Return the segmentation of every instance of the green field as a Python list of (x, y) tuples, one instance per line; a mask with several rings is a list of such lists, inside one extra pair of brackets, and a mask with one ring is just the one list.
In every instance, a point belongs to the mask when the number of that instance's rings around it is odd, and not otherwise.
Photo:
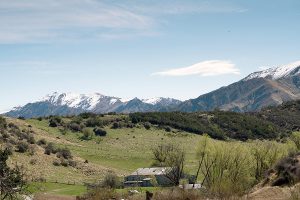
[(86, 187), (82, 185), (72, 185), (56, 183), (38, 183), (37, 182), (30, 184), (30, 185), (28, 189), (30, 193), (42, 193), (60, 195), (73, 196), (82, 195), (86, 193)]

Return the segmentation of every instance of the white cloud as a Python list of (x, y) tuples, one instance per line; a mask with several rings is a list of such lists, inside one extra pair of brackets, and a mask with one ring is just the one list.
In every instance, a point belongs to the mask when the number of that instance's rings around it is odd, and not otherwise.
[(172, 69), (160, 72), (153, 73), (152, 75), (169, 76), (184, 76), (193, 75), (210, 76), (214, 76), (228, 74), (240, 74), (240, 70), (231, 62), (230, 61), (214, 60), (210, 60), (208, 61), (204, 61), (187, 67)]

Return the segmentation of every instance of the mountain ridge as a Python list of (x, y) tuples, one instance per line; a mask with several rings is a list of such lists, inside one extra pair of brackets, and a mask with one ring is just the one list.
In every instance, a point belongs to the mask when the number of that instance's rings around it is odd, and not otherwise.
[(35, 102), (14, 109), (6, 113), (7, 116), (14, 117), (35, 117), (49, 115), (70, 115), (79, 114), (83, 112), (105, 113), (114, 112), (121, 113), (144, 112), (157, 112), (180, 111), (186, 112), (205, 111), (211, 111), (215, 109), (226, 110), (240, 112), (247, 112), (258, 111), (265, 107), (272, 106), (276, 106), (288, 101), (296, 100), (300, 99), (300, 61), (293, 63), (252, 73), (241, 80), (193, 99), (182, 101), (176, 99), (159, 97), (144, 99), (135, 98), (127, 100), (117, 97), (106, 96), (99, 93), (85, 94), (65, 93), (61, 93), (54, 92)]

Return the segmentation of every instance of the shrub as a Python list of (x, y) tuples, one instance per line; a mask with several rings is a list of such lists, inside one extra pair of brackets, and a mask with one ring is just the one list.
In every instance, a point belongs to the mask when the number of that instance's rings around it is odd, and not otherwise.
[(31, 159), (29, 163), (32, 165), (36, 165), (38, 161), (38, 160), (34, 158), (35, 159)]
[(28, 150), (29, 146), (28, 143), (24, 142), (25, 141), (20, 141), (19, 143), (18, 141), (17, 148), (18, 152), (23, 153), (24, 153)]
[(56, 127), (62, 125), (63, 122), (61, 117), (57, 116), (54, 116), (50, 118), (49, 121), (49, 126), (52, 127)]
[(68, 148), (64, 148), (62, 149), (58, 149), (57, 153), (57, 157), (60, 158), (68, 159), (72, 159), (72, 155), (69, 149)]
[(92, 139), (95, 134), (90, 128), (85, 128), (82, 130), (83, 134), (82, 139), (87, 140), (88, 140)]
[(118, 122), (114, 122), (112, 126), (112, 129), (116, 129), (120, 128), (120, 126)]
[(35, 145), (30, 145), (28, 151), (31, 156), (33, 156), (36, 152), (37, 150)]
[(171, 132), (172, 130), (168, 125), (165, 129), (166, 132)]
[(58, 160), (54, 160), (53, 163), (54, 166), (60, 166), (61, 164), (62, 163)]
[(98, 118), (94, 117), (92, 118), (88, 118), (86, 122), (85, 123), (87, 127), (93, 127), (100, 126), (100, 127), (104, 126), (104, 121)]
[(145, 123), (144, 124), (145, 129), (149, 130), (151, 128), (151, 124), (147, 122)]
[(47, 144), (47, 141), (43, 138), (44, 139), (41, 139), (36, 143), (40, 146), (42, 146)]
[(77, 165), (76, 161), (70, 160), (68, 160), (68, 165), (75, 168)]
[(113, 189), (116, 189), (119, 185), (119, 179), (115, 173), (111, 172), (110, 172), (106, 174), (103, 181), (102, 182), (102, 187)]
[(0, 117), (0, 130), (3, 130), (7, 128), (7, 124), (5, 118), (4, 119), (1, 115)]
[(81, 131), (81, 127), (80, 124), (74, 122), (69, 124), (69, 129), (73, 131), (77, 132)]
[(60, 163), (63, 167), (68, 167), (69, 165), (69, 164), (68, 160), (64, 159), (62, 159), (61, 158)]
[(36, 142), (34, 136), (30, 134), (29, 136), (28, 134), (27, 141), (30, 145), (31, 144), (35, 144)]
[(8, 143), (8, 144), (5, 145), (5, 149), (8, 155), (13, 155), (14, 146)]
[(53, 143), (49, 143), (45, 148), (45, 152), (44, 153), (48, 155), (51, 155), (53, 152), (53, 154), (57, 152), (57, 150)]
[(19, 127), (13, 123), (11, 121), (8, 125), (9, 128), (18, 129), (19, 129)]
[(89, 112), (85, 113), (78, 114), (80, 115), (78, 116), (84, 119), (93, 118), (95, 118), (97, 115), (96, 114)]
[(5, 131), (4, 130), (1, 136), (3, 140), (3, 141), (7, 141), (10, 137), (10, 135)]
[(102, 137), (107, 135), (107, 133), (104, 129), (98, 128), (94, 128), (93, 130), (96, 136), (101, 136)]

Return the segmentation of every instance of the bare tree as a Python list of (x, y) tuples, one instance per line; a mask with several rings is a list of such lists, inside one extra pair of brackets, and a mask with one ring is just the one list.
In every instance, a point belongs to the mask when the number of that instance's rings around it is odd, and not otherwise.
[[(195, 182), (197, 182), (199, 175), (201, 169), (204, 162), (204, 160), (207, 154), (208, 137), (206, 136), (204, 136), (204, 138), (201, 142), (200, 148), (198, 153), (199, 159), (198, 167), (195, 178), (195, 181), (193, 185), (193, 189), (195, 186)], [(206, 177), (205, 175), (204, 179), (205, 181)]]
[(185, 155), (185, 151), (176, 145), (172, 144), (162, 144), (151, 150), (153, 151), (154, 159), (155, 161), (159, 162), (159, 166), (162, 167), (166, 167), (166, 169), (165, 176), (171, 181), (173, 185), (179, 185), (179, 180), (183, 177), (184, 171)]

